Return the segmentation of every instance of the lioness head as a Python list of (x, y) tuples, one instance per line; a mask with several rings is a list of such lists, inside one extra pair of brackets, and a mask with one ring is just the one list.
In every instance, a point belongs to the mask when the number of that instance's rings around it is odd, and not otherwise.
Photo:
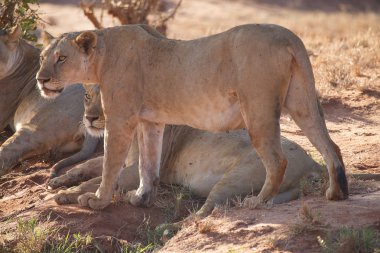
[(101, 104), (101, 99), (99, 86), (94, 84), (89, 85), (84, 85), (86, 92), (84, 103), (85, 111), (83, 119), (84, 124), (88, 133), (94, 136), (99, 137), (103, 136), (104, 132), (105, 124), (105, 120)]
[(44, 40), (45, 48), (41, 53), (40, 58), (40, 69), (37, 74), (38, 86), (43, 96), (49, 98), (54, 98), (60, 94), (66, 86), (76, 83), (95, 83), (98, 81), (94, 79), (95, 74), (94, 67), (96, 54), (97, 36), (94, 32), (88, 31), (80, 33), (72, 33), (64, 34), (57, 38), (47, 35)]
[(19, 45), (19, 40), (22, 34), (21, 26), (17, 26), (10, 31), (10, 33), (0, 28), (0, 80), (7, 76), (11, 73), (13, 68), (17, 63), (20, 54), (17, 49), (18, 43)]

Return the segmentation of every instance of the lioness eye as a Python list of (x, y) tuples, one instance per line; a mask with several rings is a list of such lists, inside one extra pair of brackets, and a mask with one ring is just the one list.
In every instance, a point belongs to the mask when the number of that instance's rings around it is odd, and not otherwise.
[(42, 56), (40, 56), (40, 61), (41, 63), (44, 59), (44, 57)]
[(57, 63), (58, 62), (64, 62), (66, 60), (66, 56), (59, 56)]
[(88, 100), (90, 100), (91, 97), (90, 96), (87, 92), (85, 95), (85, 99)]

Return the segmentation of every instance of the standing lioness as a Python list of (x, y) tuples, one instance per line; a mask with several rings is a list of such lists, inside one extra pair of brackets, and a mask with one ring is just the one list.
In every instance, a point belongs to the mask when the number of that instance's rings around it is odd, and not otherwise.
[(110, 203), (115, 180), (124, 162), (136, 129), (139, 146), (139, 156), (140, 185), (130, 203), (136, 205), (151, 205), (158, 182), (164, 124), (184, 124), (209, 131), (221, 131), (247, 127), (251, 140), (266, 168), (266, 180), (258, 196), (247, 201), (252, 207), (270, 200), (278, 192), (287, 164), (281, 148), (279, 120), (282, 108), (286, 109), (323, 156), (329, 169), (330, 184), (325, 196), (332, 200), (347, 198), (348, 192), (344, 166), (339, 149), (330, 139), (316, 95), (312, 70), (305, 47), (300, 39), (287, 29), (273, 25), (248, 25), (240, 26), (219, 34), (191, 41), (178, 41), (165, 38), (153, 29), (143, 25), (131, 25), (98, 30), (64, 34), (50, 43), (41, 54), (41, 65), (37, 78), (42, 94), (48, 97), (55, 97), (66, 87), (76, 82), (100, 84), (106, 124), (105, 137), (105, 152), (101, 185), (96, 193), (88, 193), (80, 196), (78, 200), (81, 205), (100, 210)]

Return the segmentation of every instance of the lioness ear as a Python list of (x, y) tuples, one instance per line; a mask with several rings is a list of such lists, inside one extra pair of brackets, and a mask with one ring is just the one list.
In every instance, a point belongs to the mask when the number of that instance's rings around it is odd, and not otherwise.
[(43, 45), (44, 47), (48, 46), (51, 42), (51, 41), (55, 39), (51, 34), (46, 31), (43, 31), (42, 34), (42, 39)]
[(15, 27), (13, 27), (8, 35), (8, 41), (10, 42), (14, 42), (18, 41), (18, 40), (21, 36), (22, 35), (22, 31), (21, 26), (17, 24)]
[(95, 47), (97, 43), (97, 36), (94, 32), (88, 31), (84, 31), (86, 32), (83, 32), (75, 38), (74, 42), (83, 52), (89, 55), (93, 50)]

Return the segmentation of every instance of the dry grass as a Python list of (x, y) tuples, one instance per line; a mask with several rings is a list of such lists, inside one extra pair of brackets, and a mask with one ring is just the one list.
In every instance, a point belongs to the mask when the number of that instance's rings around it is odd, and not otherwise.
[(199, 233), (203, 234), (208, 233), (215, 231), (216, 228), (212, 221), (208, 220), (195, 220), (195, 224), (197, 229)]
[[(380, 90), (380, 25), (380, 15), (375, 13), (351, 13), (343, 11), (335, 12), (305, 11), (258, 4), (253, 1), (230, 1), (216, 5), (209, 2), (202, 2), (203, 9), (214, 8), (212, 19), (208, 17), (210, 13), (198, 13), (198, 16), (204, 17), (200, 23), (194, 22), (191, 26), (180, 29), (181, 25), (186, 25), (186, 19), (181, 17), (181, 9), (179, 11), (175, 20), (168, 26), (173, 25), (175, 31), (183, 30), (183, 34), (169, 33), (170, 37), (188, 39), (218, 33), (240, 24), (249, 23), (269, 23), (281, 25), (296, 33), (303, 41), (310, 54), (315, 76), (317, 89), (323, 99), (336, 98), (344, 99), (341, 93), (342, 89), (347, 90), (352, 90), (360, 97), (363, 89)], [(180, 8), (187, 8), (186, 1)], [(228, 18), (223, 14), (228, 9)], [(301, 1), (285, 1), (288, 2), (303, 2)]]
[(307, 202), (303, 202), (302, 206), (299, 212), (300, 219), (307, 223), (316, 224), (318, 224), (320, 219), (320, 214), (313, 211), (310, 207)]
[(379, 235), (377, 231), (369, 228), (355, 229), (344, 227), (337, 230), (329, 231), (326, 238), (324, 239), (318, 235), (318, 241), (324, 252), (328, 253), (332, 253), (361, 252), (366, 253), (379, 252), (380, 250)]
[(19, 253), (32, 253), (39, 252), (43, 253), (52, 252), (60, 253), (69, 252), (95, 252), (96, 247), (96, 243), (90, 233), (83, 235), (79, 233), (72, 234), (68, 232), (65, 234), (62, 233), (62, 227), (58, 226), (54, 227), (51, 223), (50, 217), (49, 215), (45, 221), (41, 221), (34, 217), (26, 219), (21, 218), (16, 221), (17, 225), (13, 230), (6, 233), (5, 236), (6, 240), (3, 240), (0, 244), (0, 252)]
[(348, 175), (349, 185), (349, 190), (350, 194), (364, 194), (377, 191), (378, 189), (379, 191), (379, 185), (376, 181), (372, 180), (361, 180), (356, 178), (352, 175)]
[(307, 202), (303, 202), (298, 214), (299, 220), (298, 222), (289, 226), (289, 234), (290, 238), (316, 232), (320, 233), (324, 233), (328, 231), (327, 226), (322, 223), (321, 220), (321, 214), (311, 209)]
[[(378, 25), (380, 22), (380, 16), (372, 13), (354, 15), (347, 13), (335, 13), (331, 14), (323, 13), (302, 13), (296, 12), (294, 17), (288, 21), (278, 20), (299, 35), (304, 42), (311, 55), (311, 59), (314, 71), (316, 82), (316, 86), (321, 96), (325, 98), (332, 97), (341, 97), (341, 89), (348, 90), (360, 90), (364, 88), (376, 89), (380, 89), (380, 28)], [(296, 19), (297, 23), (293, 23)]]
[(155, 206), (164, 210), (165, 216), (165, 223), (170, 223), (178, 221), (189, 215), (198, 211), (204, 202), (204, 199), (198, 198), (187, 188), (182, 186), (176, 185), (169, 185), (161, 184), (158, 190), (157, 197), (154, 204)]

